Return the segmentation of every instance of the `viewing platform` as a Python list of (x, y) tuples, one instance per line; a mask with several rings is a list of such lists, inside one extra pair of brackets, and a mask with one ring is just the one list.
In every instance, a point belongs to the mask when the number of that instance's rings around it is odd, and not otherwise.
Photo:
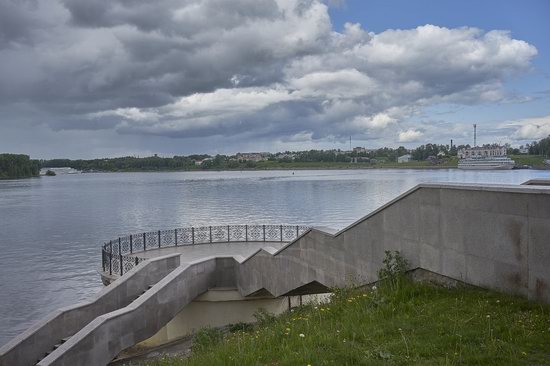
[(115, 239), (103, 244), (102, 249), (102, 264), (100, 272), (103, 284), (107, 285), (129, 271), (140, 263), (148, 259), (174, 254), (181, 254), (181, 263), (189, 263), (200, 259), (217, 256), (237, 257), (246, 258), (264, 247), (270, 247), (278, 250), (288, 243), (296, 239), (310, 228), (305, 226), (295, 225), (220, 225), (218, 226), (209, 226), (182, 228), (155, 231), (129, 235)]

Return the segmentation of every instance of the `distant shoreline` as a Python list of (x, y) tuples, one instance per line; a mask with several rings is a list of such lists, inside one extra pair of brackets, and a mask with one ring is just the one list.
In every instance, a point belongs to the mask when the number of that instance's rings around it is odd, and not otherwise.
[(144, 169), (134, 170), (124, 170), (102, 171), (83, 171), (82, 174), (105, 173), (157, 173), (180, 172), (227, 172), (250, 171), (286, 171), (309, 170), (431, 170), (454, 169), (458, 168), (455, 166), (415, 166), (397, 167), (393, 166), (383, 167), (367, 167), (363, 166), (357, 167), (317, 167), (312, 166), (308, 167), (279, 167), (259, 168), (213, 169), (192, 169), (170, 170), (148, 170)]
[[(447, 169), (458, 170), (458, 167), (454, 166), (414, 166), (398, 167), (394, 166), (382, 167), (366, 167), (361, 167), (281, 167), (259, 168), (224, 169), (195, 169), (173, 170), (129, 170), (107, 171), (85, 171), (80, 174), (107, 173), (158, 173), (181, 172), (228, 172), (251, 171), (295, 171), (318, 170), (443, 170)], [(550, 168), (540, 167), (530, 167), (532, 168), (520, 169), (511, 169), (511, 171), (518, 170), (550, 170)]]

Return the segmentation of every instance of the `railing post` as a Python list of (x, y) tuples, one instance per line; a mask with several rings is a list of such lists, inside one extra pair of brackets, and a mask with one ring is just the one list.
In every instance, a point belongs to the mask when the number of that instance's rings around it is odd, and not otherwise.
[(209, 226), (209, 233), (210, 243), (212, 243), (212, 228), (213, 227)]
[(227, 241), (230, 242), (230, 227), (231, 226), (227, 225)]
[(176, 227), (175, 232), (175, 246), (178, 246), (178, 240), (177, 236), (178, 232), (178, 230)]
[(192, 244), (196, 243), (195, 242), (195, 240), (194, 227), (192, 227)]
[(146, 234), (144, 231), (143, 236), (143, 250), (146, 251)]
[(161, 248), (161, 233), (159, 229), (158, 232), (158, 247)]
[(106, 269), (106, 260), (105, 249), (105, 245), (103, 245), (102, 248), (102, 267), (104, 273)]
[(119, 236), (118, 241), (120, 264), (120, 276), (124, 275), (123, 274), (123, 261), (121, 247), (121, 239)]
[(300, 226), (296, 225), (296, 238), (298, 238), (299, 234), (299, 227)]
[(248, 242), (248, 225), (245, 225), (245, 241)]
[(112, 241), (109, 242), (110, 247), (109, 254), (109, 274), (112, 275)]
[(130, 253), (133, 253), (133, 237), (131, 233), (130, 236)]
[(139, 261), (138, 257), (135, 257), (135, 265), (136, 267), (139, 263)]
[(283, 239), (283, 236), (282, 225), (280, 225), (280, 240), (282, 243)]
[(264, 243), (266, 241), (266, 237), (265, 224), (263, 226), (263, 239)]

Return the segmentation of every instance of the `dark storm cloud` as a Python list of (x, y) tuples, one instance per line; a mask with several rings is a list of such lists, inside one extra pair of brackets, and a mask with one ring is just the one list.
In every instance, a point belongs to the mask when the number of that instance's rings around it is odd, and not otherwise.
[(0, 0), (0, 111), (3, 120), (33, 122), (57, 131), (109, 131), (115, 135), (160, 136), (188, 139), (213, 136), (229, 136), (285, 141), (320, 140), (355, 135), (366, 139), (405, 140), (431, 134), (429, 128), (418, 129), (403, 122), (426, 106), (442, 102), (463, 104), (498, 101), (507, 97), (502, 85), (510, 77), (528, 70), (536, 49), (525, 42), (513, 39), (507, 32), (485, 32), (472, 28), (450, 29), (428, 25), (408, 30), (390, 30), (377, 34), (369, 33), (357, 24), (347, 24), (342, 32), (333, 31), (325, 2), (313, 0), (154, 0)]
[[(232, 29), (250, 20), (269, 19), (279, 16), (277, 3), (273, 0), (205, 0), (198, 6), (196, 1), (166, 0), (161, 0), (153, 2), (145, 0), (90, 0), (86, 1), (76, 0), (64, 0), (63, 2), (71, 15), (71, 21), (74, 25), (86, 27), (112, 27), (122, 25), (132, 25), (143, 31), (153, 31), (157, 30), (170, 35), (177, 34), (183, 36), (190, 36), (195, 33), (200, 32), (204, 29), (204, 22), (208, 21), (217, 28)], [(186, 18), (185, 24), (174, 18), (173, 10), (184, 9), (188, 7), (187, 12), (192, 13), (193, 17)]]

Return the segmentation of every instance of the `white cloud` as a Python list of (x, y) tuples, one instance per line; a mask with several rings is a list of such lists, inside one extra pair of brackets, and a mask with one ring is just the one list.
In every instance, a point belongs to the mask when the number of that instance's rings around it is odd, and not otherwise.
[(550, 116), (542, 116), (544, 117), (533, 118), (529, 118), (511, 122), (506, 123), (501, 126), (515, 129), (515, 131), (512, 135), (512, 139), (517, 140), (535, 140), (544, 138), (550, 136)]
[(103, 111), (89, 114), (88, 116), (90, 119), (94, 119), (108, 117), (120, 117), (126, 120), (139, 121), (154, 121), (158, 120), (158, 114), (154, 111), (146, 111), (133, 107), (131, 108), (118, 108), (114, 110)]
[(343, 70), (314, 72), (305, 75), (299, 78), (289, 80), (288, 84), (289, 88), (298, 90), (300, 95), (307, 97), (338, 98), (344, 98), (365, 97), (374, 92), (377, 84), (371, 78), (355, 69), (341, 69)]
[(385, 129), (389, 125), (397, 122), (397, 120), (385, 113), (380, 113), (373, 116), (359, 116), (354, 118), (353, 124), (360, 128), (377, 129)]
[(399, 132), (398, 137), (398, 142), (415, 142), (420, 140), (424, 135), (421, 131), (416, 130), (412, 129), (407, 129), (409, 130)]
[(292, 93), (284, 89), (274, 87), (270, 88), (251, 88), (219, 89), (210, 93), (198, 93), (182, 98), (178, 101), (163, 108), (168, 112), (168, 116), (174, 117), (193, 117), (199, 115), (224, 115), (229, 116), (235, 113), (254, 113), (270, 105), (292, 99)]
[[(182, 138), (206, 137), (219, 135), (262, 139), (266, 142), (309, 138), (315, 142), (358, 135), (387, 143), (395, 141), (395, 128), (401, 131), (398, 141), (413, 141), (424, 133), (431, 138), (430, 130), (406, 121), (425, 107), (440, 103), (466, 104), (502, 101), (507, 93), (503, 86), (509, 78), (529, 70), (537, 48), (502, 31), (483, 31), (472, 27), (448, 28), (431, 25), (372, 33), (359, 24), (347, 23), (340, 33), (333, 29), (326, 2), (315, 0), (161, 0), (150, 2), (87, 0), (45, 0), (53, 10), (47, 13), (42, 5), (22, 12), (38, 11), (16, 32), (17, 36), (0, 44), (0, 65), (0, 115), (11, 118), (7, 111), (17, 109), (16, 118), (27, 119), (31, 116), (44, 115), (40, 120), (56, 129), (110, 129), (126, 134), (142, 134)], [(545, 132), (544, 127), (524, 126), (519, 135), (531, 136)], [(6, 39), (0, 26), (0, 41)]]

